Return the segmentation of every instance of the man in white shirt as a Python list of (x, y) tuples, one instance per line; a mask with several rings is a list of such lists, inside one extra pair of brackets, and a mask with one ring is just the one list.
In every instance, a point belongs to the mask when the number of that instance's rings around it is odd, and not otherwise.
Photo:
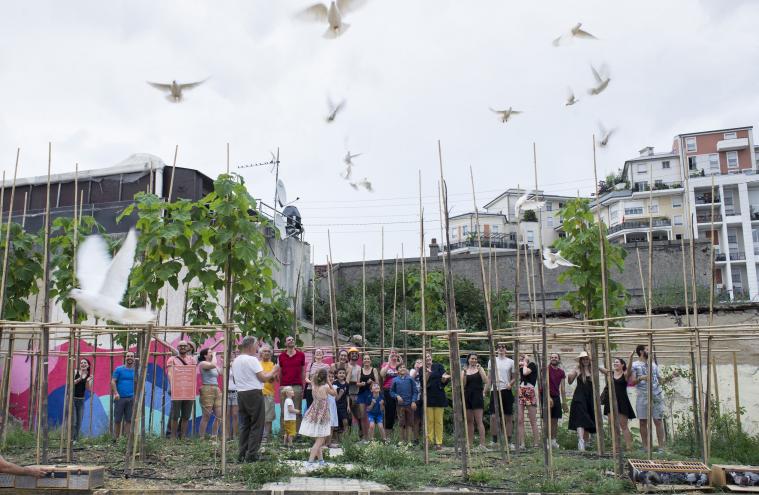
[[(493, 443), (497, 443), (497, 433), (500, 429), (501, 425), (497, 424), (495, 412), (495, 406), (500, 407), (499, 411), (504, 419), (508, 438), (511, 439), (513, 426), (512, 421), (514, 399), (512, 389), (515, 379), (515, 369), (513, 359), (507, 357), (507, 351), (505, 343), (497, 343), (496, 367), (492, 369), (492, 363), (488, 360), (488, 370), (492, 370), (495, 374), (495, 379), (490, 383), (494, 384), (491, 391), (490, 406), (490, 425)], [(494, 393), (497, 389), (498, 394)]]
[(263, 395), (263, 389), (264, 383), (272, 380), (276, 375), (279, 369), (277, 364), (269, 373), (265, 372), (256, 356), (258, 352), (258, 342), (256, 337), (247, 336), (242, 339), (240, 346), (240, 355), (232, 362), (232, 370), (237, 390), (240, 421), (240, 432), (238, 462), (257, 462), (265, 421), (265, 405)]

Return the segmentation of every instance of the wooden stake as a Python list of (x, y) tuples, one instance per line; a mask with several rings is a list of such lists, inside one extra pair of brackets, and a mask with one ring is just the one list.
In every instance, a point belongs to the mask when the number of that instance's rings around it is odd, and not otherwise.
[[(402, 289), (403, 303), (402, 307), (403, 313), (403, 329), (408, 329), (407, 316), (406, 293), (405, 267), (405, 263), (404, 246), (401, 242), (401, 271)], [(403, 341), (404, 355), (407, 360), (408, 358), (408, 337), (405, 332), (403, 335)], [(442, 237), (441, 240), (442, 243)]]
[(366, 249), (364, 244), (362, 250), (362, 347), (365, 353), (367, 345), (366, 336), (366, 253), (365, 255)]
[[(459, 353), (459, 342), (457, 333), (451, 333), (449, 340), (449, 353), (451, 366), (452, 392), (454, 419), (454, 430), (455, 440), (461, 453), (462, 475), (466, 480), (468, 476), (468, 460), (466, 450), (462, 444), (464, 437), (460, 430), (464, 424), (461, 414), (463, 398), (460, 394), (461, 368)], [(440, 183), (443, 202), (446, 238), (446, 245), (448, 250), (447, 257), (448, 261), (444, 278), (448, 280), (447, 289), (447, 307), (449, 326), (448, 330), (458, 329), (458, 322), (455, 304), (455, 293), (452, 269), (449, 233), (449, 221), (447, 193), (447, 185), (443, 175), (442, 152), (440, 141), (438, 139), (438, 151), (440, 175)]]
[[(392, 312), (391, 331), (391, 348), (395, 348), (396, 321), (397, 296), (398, 276), (398, 257), (396, 254), (395, 263), (394, 279), (393, 302)], [(404, 362), (406, 358), (404, 354)]]
[[(50, 202), (51, 182), (52, 144), (49, 142), (48, 153), (48, 168), (46, 194), (46, 206), (44, 220), (43, 265), (43, 321), (50, 322), (49, 277), (50, 273), (49, 262), (50, 212), (51, 206)], [(48, 403), (48, 379), (42, 379), (40, 388), (41, 400), (39, 415), (42, 428), (41, 455), (41, 464), (48, 464), (48, 451), (49, 431), (47, 407)], [(42, 328), (41, 354), (42, 362), (42, 377), (49, 377), (48, 360), (50, 338), (50, 329), (45, 324)]]
[[(496, 390), (497, 373), (496, 372), (497, 364), (493, 334), (492, 312), (490, 287), (486, 280), (486, 276), (483, 256), (482, 251), (481, 233), (479, 231), (480, 224), (472, 169), (470, 165), (470, 177), (472, 189), (472, 195), (477, 227), (478, 252), (480, 264), (483, 293), (485, 304), (485, 308), (487, 332), (487, 338), (489, 357), (491, 365), (489, 370), (490, 380), (493, 385), (493, 390)], [(502, 428), (503, 432), (498, 436), (501, 449), (501, 456), (503, 460), (510, 462), (510, 457), (508, 449), (508, 436), (504, 428)], [(502, 423), (501, 412), (501, 408), (495, 406), (492, 408), (495, 415), (497, 424)], [(494, 395), (500, 398), (500, 394), (497, 390)]]
[(381, 228), (381, 248), (380, 271), (380, 345), (381, 349), (380, 360), (380, 364), (384, 363), (385, 349), (385, 282), (384, 259), (384, 225)]
[(718, 416), (721, 414), (720, 409), (720, 399), (719, 392), (720, 388), (718, 378), (716, 359), (716, 357), (712, 357), (711, 362), (713, 376), (714, 392), (715, 409)]
[(336, 307), (336, 288), (333, 274), (332, 273), (333, 268), (332, 263), (331, 236), (328, 228), (328, 247), (329, 251), (328, 266), (328, 278), (331, 315), (332, 336), (333, 352), (333, 362), (337, 362), (338, 338), (337, 305)]
[[(600, 212), (601, 207), (600, 202), (596, 210), (596, 219), (599, 231), (599, 246), (601, 262), (602, 305), (603, 315), (605, 358), (605, 367), (610, 373), (607, 378), (607, 384), (609, 392), (609, 418), (612, 442), (612, 453), (617, 455), (617, 462), (615, 466), (615, 473), (620, 476), (624, 469), (622, 449), (619, 439), (619, 431), (617, 422), (618, 408), (611, 357), (611, 342), (609, 332), (608, 307), (606, 251), (606, 238)], [(596, 199), (600, 198), (598, 187), (595, 135), (593, 137), (593, 154), (594, 182), (596, 186)], [(603, 423), (597, 424), (597, 430), (603, 430)], [(600, 403), (594, 404), (594, 411), (599, 409)], [(593, 360), (597, 361), (597, 356), (593, 356)], [(637, 257), (640, 261), (639, 251)]]
[(646, 293), (646, 287), (643, 276), (642, 265), (641, 260), (640, 251), (638, 247), (636, 247), (636, 252), (638, 264), (640, 278), (641, 284), (642, 297), (645, 311), (647, 315), (650, 314), (648, 303), (648, 299)]
[(737, 360), (736, 352), (732, 352), (733, 373), (734, 377), (735, 404), (736, 420), (739, 432), (742, 431), (741, 419), (740, 400)]
[(420, 319), (420, 326), (422, 341), (422, 354), (423, 364), (421, 381), (422, 383), (422, 404), (423, 408), (422, 421), (422, 425), (424, 441), (424, 461), (425, 465), (429, 465), (429, 443), (427, 421), (429, 412), (427, 406), (427, 388), (426, 355), (427, 355), (425, 334), (426, 332), (426, 312), (425, 295), (426, 275), (423, 262), (424, 256), (424, 218), (422, 204), (421, 181), (421, 171), (419, 171), (419, 206), (420, 228), (420, 303), (421, 310)]

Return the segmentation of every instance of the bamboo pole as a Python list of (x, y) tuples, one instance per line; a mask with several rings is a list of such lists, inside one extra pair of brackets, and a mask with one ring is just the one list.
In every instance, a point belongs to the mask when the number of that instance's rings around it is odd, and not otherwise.
[[(460, 430), (464, 423), (460, 412), (463, 399), (459, 392), (461, 376), (461, 370), (459, 354), (459, 343), (457, 333), (451, 333), (449, 340), (449, 348), (451, 368), (452, 392), (454, 419), (454, 430), (455, 440), (461, 452), (462, 476), (466, 479), (468, 475), (468, 459), (462, 444), (463, 436)], [(447, 312), (449, 316), (449, 330), (458, 328), (458, 322), (455, 304), (455, 292), (453, 280), (449, 234), (449, 219), (447, 193), (447, 185), (443, 174), (442, 151), (441, 144), (438, 139), (438, 153), (440, 176), (440, 185), (442, 194), (446, 237), (446, 245), (448, 249), (447, 257), (448, 261), (444, 278), (448, 280), (447, 293)]]
[(652, 460), (652, 455), (653, 449), (652, 445), (653, 439), (653, 430), (655, 427), (653, 415), (653, 381), (655, 377), (655, 372), (653, 368), (653, 332), (648, 332), (647, 372), (648, 376), (646, 380), (647, 398), (647, 418), (648, 425), (646, 438), (647, 448), (647, 458)]
[[(50, 201), (51, 185), (52, 143), (48, 145), (48, 168), (46, 194), (46, 204), (44, 220), (43, 265), (43, 320), (46, 322), (50, 321), (49, 280), (50, 271), (49, 264), (50, 211), (51, 207)], [(41, 383), (40, 392), (41, 398), (39, 416), (42, 428), (41, 451), (41, 464), (48, 464), (49, 427), (48, 422), (48, 382), (45, 378)], [(49, 327), (43, 326), (41, 346), (42, 372), (43, 377), (48, 377), (48, 358), (50, 339)]]
[[(653, 253), (653, 218), (652, 214), (653, 198), (653, 174), (652, 176), (653, 165), (649, 163), (649, 176), (648, 229), (648, 302), (647, 309), (649, 330), (653, 329), (652, 309), (654, 304), (652, 295)], [(652, 333), (649, 333), (648, 364), (647, 362), (648, 378), (646, 382), (647, 386), (647, 395), (648, 399), (647, 408), (648, 425), (647, 434), (647, 451), (648, 459), (652, 458), (653, 447), (652, 447), (654, 423), (654, 419), (652, 415), (653, 407), (653, 389), (654, 371), (652, 366), (653, 346)]]
[(333, 358), (336, 363), (338, 342), (337, 332), (338, 332), (336, 320), (335, 289), (332, 272), (331, 253), (331, 243), (329, 231), (328, 232), (329, 255), (327, 259), (327, 268), (329, 289), (328, 294), (330, 301), (330, 317), (332, 341)]
[(425, 293), (426, 277), (425, 268), (423, 263), (424, 255), (424, 218), (422, 204), (421, 181), (421, 171), (419, 171), (419, 196), (420, 240), (420, 292), (421, 296), (420, 301), (421, 312), (420, 317), (420, 326), (422, 341), (422, 354), (423, 364), (421, 381), (422, 383), (422, 405), (423, 409), (422, 420), (422, 426), (424, 441), (424, 461), (425, 465), (429, 465), (429, 442), (427, 422), (429, 412), (427, 408), (427, 386), (426, 357), (427, 353), (426, 346), (426, 314)]
[(737, 359), (736, 352), (732, 352), (733, 375), (734, 381), (735, 404), (736, 420), (737, 425), (739, 432), (742, 431), (741, 419), (740, 396), (739, 388), (738, 375)]
[[(11, 231), (12, 215), (16, 183), (20, 152), (20, 148), (17, 148), (13, 180), (11, 189), (5, 238), (2, 267), (2, 274), (0, 277), (0, 318), (4, 317), (7, 278), (8, 268), (8, 262), (11, 240)], [(12, 351), (13, 335), (9, 336), (9, 356), (4, 360), (3, 373), (3, 380), (0, 389), (0, 396), (3, 402), (0, 406), (0, 425), (3, 447), (5, 444), (9, 404), (10, 388), (8, 380), (12, 358)], [(4, 326), (0, 326), (0, 342), (1, 344), (4, 331)], [(1, 218), (2, 208), (4, 198), (0, 195), (0, 216)], [(5, 174), (3, 171), (3, 185), (2, 190), (4, 195), (5, 183)]]
[(384, 363), (385, 351), (385, 281), (384, 258), (384, 225), (381, 228), (381, 248), (380, 271), (380, 344), (381, 348), (380, 361), (380, 365)]
[(362, 247), (362, 345), (364, 352), (367, 346), (366, 333), (366, 249), (365, 244)]
[[(612, 442), (612, 454), (617, 454), (617, 461), (615, 465), (615, 473), (620, 476), (624, 469), (622, 449), (619, 439), (619, 431), (617, 422), (618, 410), (618, 405), (614, 383), (611, 354), (612, 346), (609, 333), (608, 312), (608, 301), (606, 273), (607, 269), (606, 260), (606, 239), (600, 211), (601, 207), (600, 202), (596, 210), (596, 219), (599, 231), (599, 247), (601, 263), (602, 307), (604, 322), (605, 367), (610, 373), (607, 378), (607, 384), (609, 392), (609, 419)], [(596, 198), (599, 198), (595, 136), (593, 136), (593, 163)], [(596, 427), (601, 430), (603, 429), (603, 422)], [(597, 410), (600, 406), (598, 402), (593, 409)], [(638, 259), (640, 262), (639, 249), (638, 251)], [(592, 358), (597, 361), (597, 355)]]
[(719, 392), (720, 388), (718, 378), (716, 359), (716, 357), (712, 357), (711, 362), (713, 378), (714, 390), (714, 400), (716, 412), (718, 416), (721, 414), (720, 409), (720, 399)]
[(712, 434), (711, 427), (713, 420), (711, 412), (711, 406), (712, 382), (710, 369), (710, 365), (712, 357), (711, 353), (712, 349), (712, 338), (710, 335), (707, 339), (706, 362), (706, 376), (707, 374), (705, 392), (704, 413), (705, 433), (706, 457), (709, 457), (711, 446), (711, 436)]
[[(73, 403), (74, 395), (73, 370), (77, 370), (76, 363), (76, 354), (74, 348), (76, 334), (76, 330), (71, 328), (69, 332), (69, 348), (67, 366), (67, 372), (66, 389), (64, 395), (65, 399), (66, 397), (64, 418), (67, 418), (65, 431), (66, 447), (66, 462), (71, 462), (72, 452)], [(74, 193), (74, 211), (73, 222), (74, 234), (72, 244), (73, 251), (72, 266), (73, 276), (72, 287), (76, 285), (76, 259), (79, 221), (78, 208), (78, 162), (75, 166)], [(76, 305), (69, 316), (72, 322), (76, 322)], [(62, 430), (61, 439), (61, 446), (62, 448), (64, 436)]]
[(646, 288), (643, 275), (640, 251), (638, 247), (636, 247), (636, 252), (638, 264), (640, 278), (641, 284), (642, 297), (644, 305), (644, 309), (647, 315), (651, 314), (650, 313), (648, 303), (648, 299), (646, 295)]
[[(477, 205), (472, 167), (470, 165), (470, 177), (472, 189), (472, 196), (478, 232), (477, 238), (478, 242), (478, 252), (480, 264), (482, 283), (485, 305), (486, 323), (488, 335), (487, 338), (489, 358), (492, 364), (489, 371), (491, 383), (495, 386), (497, 377), (495, 370), (497, 367), (495, 348), (493, 337), (492, 309), (491, 302), (490, 286), (486, 279), (485, 269), (482, 251), (481, 235), (479, 235), (479, 213)], [(504, 427), (502, 434), (498, 436), (500, 443), (502, 461), (503, 459), (510, 463), (510, 455), (508, 451), (508, 438)], [(501, 424), (502, 409), (498, 407), (493, 407), (493, 411), (496, 417), (497, 424)], [(496, 392), (494, 395), (500, 397), (500, 393)]]
[[(312, 279), (311, 283), (312, 293), (311, 303), (312, 323), (312, 340), (311, 342), (312, 346), (316, 346), (316, 317), (315, 313), (316, 309), (316, 284), (315, 286), (316, 279), (315, 264), (311, 262), (312, 268)], [(312, 246), (311, 259), (315, 261), (315, 248), (316, 247)]]
[[(516, 238), (515, 284), (514, 289), (515, 304), (514, 320), (514, 326), (511, 332), (512, 337), (515, 339), (513, 351), (513, 361), (518, 364), (518, 340), (517, 340), (521, 318), (520, 311), (520, 224), (521, 220), (515, 210), (515, 215), (517, 221)], [(518, 415), (512, 415), (512, 432), (518, 431)], [(518, 440), (515, 444), (515, 455), (518, 455), (520, 446)], [(516, 382), (519, 383), (519, 375), (517, 372)], [(512, 213), (509, 210), (509, 215)]]
[[(392, 313), (391, 330), (391, 348), (395, 348), (396, 321), (397, 298), (398, 278), (398, 257), (396, 254), (395, 263), (394, 278), (393, 301)], [(405, 360), (405, 354), (404, 356), (404, 362)]]
[[(403, 328), (408, 328), (407, 316), (406, 293), (405, 263), (404, 246), (401, 242), (401, 274), (402, 290), (403, 302), (402, 306), (403, 314)], [(403, 333), (403, 341), (404, 355), (408, 360), (408, 341), (407, 334)], [(441, 240), (442, 243), (442, 237)]]

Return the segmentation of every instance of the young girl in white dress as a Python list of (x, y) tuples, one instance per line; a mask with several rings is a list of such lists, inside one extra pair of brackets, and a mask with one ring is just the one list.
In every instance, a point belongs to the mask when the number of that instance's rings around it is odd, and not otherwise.
[(331, 434), (332, 424), (330, 411), (327, 398), (329, 396), (335, 396), (336, 394), (328, 377), (328, 370), (325, 368), (319, 370), (312, 380), (313, 392), (313, 402), (303, 417), (299, 432), (302, 435), (315, 438), (314, 444), (310, 450), (309, 463), (313, 463), (318, 458), (320, 464), (324, 464), (322, 453), (322, 449)]

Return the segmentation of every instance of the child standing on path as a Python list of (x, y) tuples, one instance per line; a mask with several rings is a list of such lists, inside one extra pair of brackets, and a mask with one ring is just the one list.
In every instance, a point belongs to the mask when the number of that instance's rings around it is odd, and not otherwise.
[(331, 433), (331, 423), (330, 412), (327, 399), (328, 395), (334, 397), (336, 393), (329, 382), (327, 368), (321, 368), (314, 376), (312, 380), (312, 387), (313, 401), (303, 418), (299, 432), (302, 435), (314, 438), (315, 440), (310, 452), (308, 464), (314, 463), (318, 457), (319, 464), (324, 464), (322, 453), (322, 448), (327, 441)]
[(390, 394), (397, 402), (397, 410), (402, 442), (410, 443), (414, 439), (413, 430), (419, 392), (414, 379), (409, 376), (407, 367), (402, 362), (398, 367), (398, 375), (393, 380), (390, 390)]
[(337, 392), (336, 399), (339, 426), (338, 427), (338, 440), (342, 434), (350, 433), (350, 428), (351, 416), (349, 412), (349, 385), (346, 379), (347, 373), (345, 369), (337, 369), (337, 381), (333, 386)]
[(291, 386), (283, 387), (282, 393), (285, 398), (283, 405), (284, 425), (283, 429), (284, 433), (284, 441), (286, 446), (290, 448), (293, 446), (293, 440), (296, 434), (296, 428), (297, 416), (301, 413), (294, 407), (294, 390)]
[(372, 441), (374, 438), (374, 429), (376, 425), (379, 430), (383, 442), (387, 440), (383, 423), (385, 407), (383, 398), (380, 393), (381, 389), (380, 385), (378, 383), (374, 383), (371, 390), (372, 394), (370, 401), (367, 407), (367, 414), (369, 426), (366, 440)]

